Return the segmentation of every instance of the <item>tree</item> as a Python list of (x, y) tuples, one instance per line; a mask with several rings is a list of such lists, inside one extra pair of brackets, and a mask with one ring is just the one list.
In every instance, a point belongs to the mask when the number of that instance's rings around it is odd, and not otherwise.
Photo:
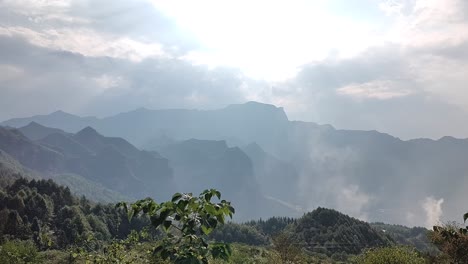
[[(434, 226), (433, 231), (430, 235), (431, 240), (438, 248), (441, 251), (450, 259), (451, 263), (468, 263), (468, 227), (460, 227), (454, 223), (452, 224), (447, 224), (444, 226)], [(468, 217), (468, 213), (463, 216), (465, 224)]]
[(14, 240), (12, 241), (8, 241), (0, 246), (0, 263), (9, 264), (21, 264), (38, 263), (42, 263), (42, 260), (39, 255), (37, 249), (32, 241), (28, 240), (22, 241)]
[(272, 238), (273, 245), (273, 249), (277, 254), (280, 261), (281, 259), (281, 263), (304, 263), (304, 255), (301, 249), (297, 244), (295, 240), (285, 232), (281, 232)]
[(140, 200), (133, 204), (119, 203), (117, 206), (124, 209), (130, 219), (137, 215), (148, 215), (154, 228), (164, 231), (166, 235), (153, 250), (154, 255), (164, 260), (169, 260), (175, 263), (180, 263), (207, 264), (210, 256), (215, 259), (221, 259), (228, 260), (231, 254), (231, 250), (228, 244), (222, 243), (213, 243), (209, 244), (206, 238), (217, 226), (224, 223), (227, 216), (231, 218), (235, 211), (229, 202), (225, 200), (215, 203), (210, 200), (214, 197), (221, 199), (221, 193), (214, 189), (206, 190), (196, 197), (189, 193), (185, 194), (177, 193), (173, 195), (172, 200), (158, 204), (151, 198)]

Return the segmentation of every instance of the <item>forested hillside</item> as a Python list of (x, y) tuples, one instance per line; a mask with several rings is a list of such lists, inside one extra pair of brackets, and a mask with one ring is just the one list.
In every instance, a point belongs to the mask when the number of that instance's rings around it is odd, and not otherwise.
[(427, 252), (432, 253), (437, 252), (437, 248), (430, 240), (428, 236), (428, 229), (421, 227), (408, 227), (400, 225), (392, 225), (381, 223), (371, 223), (370, 225), (377, 231), (381, 232), (390, 237), (394, 241), (399, 244), (406, 245), (413, 247), (422, 252)]
[(92, 203), (84, 197), (79, 198), (72, 195), (69, 188), (60, 186), (50, 180), (29, 180), (21, 178), (0, 191), (0, 231), (3, 242), (16, 239), (25, 240), (32, 239), (39, 249), (64, 249), (70, 246), (83, 244), (90, 236), (105, 241), (114, 238), (125, 238), (133, 230), (139, 230), (148, 224), (148, 220), (142, 219), (136, 219), (129, 223), (126, 215), (118, 211), (113, 204), (104, 205)]
[[(0, 260), (32, 258), (38, 263), (46, 261), (45, 257), (56, 263), (82, 263), (86, 260), (95, 261), (126, 259), (134, 263), (148, 263), (151, 259), (152, 245), (158, 245), (165, 234), (149, 228), (158, 218), (136, 215), (130, 219), (127, 212), (115, 204), (105, 204), (93, 203), (85, 198), (72, 195), (69, 188), (58, 185), (52, 180), (26, 179), (17, 174), (17, 179), (10, 182), (2, 181), (0, 192)], [(275, 217), (240, 223), (231, 222), (218, 225), (207, 238), (210, 243), (219, 242), (231, 243), (233, 249), (231, 263), (242, 263), (255, 259), (261, 263), (271, 263), (276, 258), (280, 259), (276, 263), (305, 263), (360, 263), (360, 259), (373, 258), (375, 254), (422, 260), (426, 258), (427, 263), (450, 263), (446, 255), (442, 255), (428, 237), (436, 235), (423, 228), (411, 228), (380, 223), (369, 224), (331, 209), (319, 208), (298, 218)], [(408, 245), (419, 249), (419, 253), (410, 248), (398, 247), (398, 245)], [(175, 194), (171, 201), (184, 198), (183, 194)], [(131, 207), (144, 205), (146, 200), (142, 200), (140, 204)]]

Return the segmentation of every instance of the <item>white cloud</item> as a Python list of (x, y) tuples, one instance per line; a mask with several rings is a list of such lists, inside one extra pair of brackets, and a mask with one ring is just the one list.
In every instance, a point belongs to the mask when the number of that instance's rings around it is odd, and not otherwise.
[(258, 79), (264, 79), (268, 81), (279, 81), (294, 77), (302, 65), (312, 61), (320, 61), (330, 56), (347, 57), (352, 57), (375, 43), (380, 43), (382, 39), (378, 29), (380, 23), (365, 23), (329, 12), (326, 2), (297, 0), (293, 1), (239, 1), (231, 2), (207, 0), (192, 2), (176, 1), (153, 1), (156, 7), (177, 20), (180, 25), (194, 34), (201, 43), (204, 48), (190, 52), (186, 58), (193, 62), (215, 66), (222, 65), (241, 68), (246, 75)]
[(17, 12), (25, 14), (36, 14), (40, 13), (41, 14), (46, 13), (49, 11), (58, 12), (63, 11), (70, 7), (72, 0), (23, 0), (19, 1), (15, 0), (3, 0), (0, 4), (3, 7), (7, 7), (13, 12)]
[[(3, 11), (0, 20), (0, 35), (15, 37), (21, 37), (38, 46), (77, 53), (87, 56), (98, 57), (104, 56), (135, 61), (140, 61), (146, 58), (156, 56), (165, 56), (162, 44), (157, 41), (142, 37), (138, 38), (121, 32), (106, 31), (102, 27), (113, 27), (112, 23), (119, 20), (119, 13), (133, 4), (125, 1), (115, 2), (109, 1), (106, 6), (105, 1), (45, 0), (31, 0), (19, 1), (5, 0), (0, 2), (0, 7)], [(143, 0), (134, 3), (140, 12), (147, 1)], [(106, 17), (112, 17), (114, 21), (106, 21)], [(151, 16), (147, 23), (155, 23)], [(121, 24), (117, 28), (122, 28), (129, 25)], [(122, 17), (123, 22), (129, 19)], [(109, 14), (112, 10), (115, 14)], [(136, 27), (142, 25), (130, 25)], [(110, 24), (101, 26), (106, 23)]]
[(444, 199), (437, 199), (433, 197), (426, 197), (424, 201), (422, 202), (422, 206), (426, 214), (426, 219), (425, 223), (427, 228), (432, 228), (432, 226), (440, 224), (440, 222), (442, 214), (442, 205), (444, 201)]
[(101, 88), (102, 91), (104, 91), (108, 89), (117, 87), (122, 84), (123, 80), (123, 77), (121, 76), (113, 76), (106, 74), (101, 75), (101, 76), (93, 78), (99, 88)]
[(154, 56), (165, 56), (161, 45), (157, 43), (147, 43), (141, 42), (125, 37), (115, 36), (108, 34), (99, 33), (87, 28), (68, 28), (46, 29), (38, 31), (25, 27), (0, 27), (0, 35), (12, 37), (20, 37), (25, 39), (31, 43), (38, 46), (48, 48), (67, 51), (81, 54), (85, 56), (98, 57), (106, 56), (116, 58), (128, 59), (134, 61), (140, 61), (146, 58)]
[(406, 96), (412, 94), (411, 90), (398, 88), (399, 84), (397, 82), (386, 80), (385, 81), (379, 80), (374, 80), (369, 82), (360, 84), (350, 84), (343, 87), (337, 89), (337, 94), (342, 95), (349, 96), (356, 99), (376, 99), (383, 100)]
[[(392, 28), (388, 32), (388, 40), (407, 46), (420, 48), (430, 46), (445, 45), (455, 45), (468, 40), (468, 23), (466, 11), (466, 3), (462, 0), (418, 0), (414, 1), (400, 1), (391, 8), (386, 5), (381, 5), (384, 11), (394, 16), (395, 21)], [(391, 10), (394, 12), (387, 12)]]
[(344, 212), (365, 221), (368, 220), (368, 216), (364, 209), (368, 206), (371, 200), (370, 196), (364, 193), (359, 190), (359, 186), (353, 184), (353, 185), (346, 186), (342, 188), (341, 192), (338, 193), (337, 202), (337, 210)]

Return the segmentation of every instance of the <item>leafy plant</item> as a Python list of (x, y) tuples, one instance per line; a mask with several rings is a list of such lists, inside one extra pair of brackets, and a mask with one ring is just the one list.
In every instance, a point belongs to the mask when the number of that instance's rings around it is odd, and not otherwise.
[[(444, 226), (434, 226), (433, 231), (430, 235), (431, 241), (438, 247), (440, 251), (447, 255), (451, 262), (452, 263), (468, 263), (468, 227), (460, 227), (456, 224), (448, 224)], [(468, 212), (463, 217), (465, 224), (468, 217)]]
[(24, 241), (14, 240), (12, 241), (8, 241), (0, 246), (0, 263), (7, 264), (13, 264), (42, 263), (42, 260), (39, 255), (37, 249), (32, 241), (28, 240)]
[(104, 243), (91, 235), (84, 242), (82, 246), (74, 247), (69, 250), (69, 262), (78, 263), (110, 264), (117, 263), (123, 264), (140, 263), (150, 263), (151, 257), (151, 252), (148, 243), (142, 243), (143, 241), (147, 241), (151, 238), (146, 230), (138, 231), (133, 230), (125, 239), (114, 239), (108, 243)]
[[(204, 264), (208, 263), (208, 258), (228, 260), (231, 254), (231, 249), (229, 245), (224, 243), (213, 243), (209, 244), (206, 236), (210, 234), (214, 228), (224, 223), (227, 216), (231, 218), (235, 211), (229, 202), (225, 200), (221, 200), (221, 193), (214, 189), (210, 189), (203, 192), (197, 197), (189, 193), (182, 194), (178, 193), (174, 194), (171, 201), (164, 202), (159, 204), (150, 198), (143, 199), (129, 205), (120, 202), (117, 206), (124, 209), (130, 221), (134, 216), (143, 214), (149, 216), (153, 227), (164, 231), (166, 235), (153, 250), (154, 255), (164, 260), (169, 260), (175, 263), (197, 263)], [(216, 203), (211, 201), (213, 197), (217, 197), (220, 201)]]
[(391, 247), (388, 247), (371, 249), (356, 257), (352, 261), (352, 263), (361, 264), (424, 264), (425, 260), (423, 257), (419, 256), (418, 252), (411, 248), (403, 246), (395, 246)]
[(299, 246), (298, 246), (296, 241), (288, 234), (283, 231), (272, 238), (273, 244), (273, 249), (277, 254), (278, 259), (280, 259), (282, 263), (305, 263), (304, 258), (304, 254)]

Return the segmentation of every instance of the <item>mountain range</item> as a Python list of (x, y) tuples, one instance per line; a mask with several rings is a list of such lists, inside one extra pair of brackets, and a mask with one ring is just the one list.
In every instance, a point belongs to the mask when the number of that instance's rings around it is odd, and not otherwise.
[[(24, 175), (25, 171), (30, 171), (39, 177), (50, 178), (61, 184), (68, 186), (77, 194), (96, 201), (109, 202), (148, 197), (152, 197), (158, 200), (166, 199), (176, 192), (187, 192), (198, 193), (208, 188), (215, 188), (223, 190), (223, 197), (232, 201), (239, 208), (235, 219), (244, 220), (256, 217), (265, 217), (273, 213), (288, 214), (290, 209), (263, 196), (254, 175), (252, 161), (239, 147), (229, 148), (225, 141), (198, 140), (194, 139), (175, 143), (167, 146), (161, 151), (164, 157), (157, 152), (138, 149), (124, 139), (115, 137), (105, 137), (89, 126), (82, 129), (76, 133), (68, 133), (56, 128), (49, 128), (32, 121), (27, 125), (18, 129), (10, 127), (0, 127), (0, 154), (5, 158), (0, 160), (0, 166)], [(18, 178), (9, 173), (9, 177), (13, 179)]]
[[(75, 134), (66, 133), (42, 126), (36, 123), (31, 123), (19, 129), (9, 128), (0, 128), (0, 149), (13, 158), (25, 167), (40, 174), (55, 177), (59, 175), (63, 178), (67, 174), (75, 174), (107, 187), (120, 193), (132, 197), (143, 195), (161, 198), (169, 195), (172, 190), (172, 171), (168, 165), (168, 161), (160, 156), (155, 152), (139, 150), (123, 139), (117, 138), (104, 137), (88, 126)], [(24, 130), (31, 138), (26, 137), (22, 134)], [(45, 137), (35, 140), (40, 133)]]
[[(71, 172), (100, 183), (106, 187), (130, 195), (154, 194), (153, 189), (174, 190), (163, 186), (172, 186), (184, 190), (197, 191), (206, 186), (215, 186), (230, 195), (252, 199), (259, 193), (267, 216), (294, 212), (298, 215), (320, 206), (331, 207), (361, 219), (409, 225), (431, 225), (438, 220), (457, 219), (463, 214), (468, 184), (468, 140), (445, 137), (438, 140), (424, 139), (404, 140), (375, 131), (341, 130), (328, 125), (289, 120), (282, 108), (255, 102), (249, 102), (215, 110), (198, 110), (180, 109), (156, 110), (140, 109), (103, 118), (78, 116), (58, 111), (51, 114), (8, 120), (0, 124), (5, 127), (0, 133), (0, 148), (29, 168), (40, 171)], [(11, 140), (5, 138), (4, 133), (9, 133)]]

